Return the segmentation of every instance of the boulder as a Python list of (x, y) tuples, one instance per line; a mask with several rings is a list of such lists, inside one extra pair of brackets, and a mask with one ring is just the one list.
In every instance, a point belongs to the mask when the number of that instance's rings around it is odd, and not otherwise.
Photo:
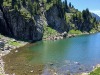
[(3, 41), (0, 41), (0, 49), (3, 50), (5, 45)]
[(63, 38), (66, 38), (67, 36), (67, 32), (63, 32), (62, 35)]

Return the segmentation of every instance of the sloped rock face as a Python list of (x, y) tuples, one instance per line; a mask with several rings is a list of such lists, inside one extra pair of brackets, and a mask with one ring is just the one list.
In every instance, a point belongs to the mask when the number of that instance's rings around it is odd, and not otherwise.
[(3, 16), (3, 13), (0, 9), (0, 33), (4, 34), (5, 36), (7, 33), (7, 31), (9, 35), (9, 30), (8, 30), (6, 22)]
[(61, 11), (59, 7), (55, 6), (54, 6), (49, 10), (47, 11), (46, 16), (48, 24), (48, 25), (56, 30), (61, 33), (67, 31), (68, 29), (67, 30), (68, 27), (63, 17), (61, 18), (59, 15), (63, 13), (60, 13)]
[(35, 41), (42, 40), (43, 35), (44, 31), (44, 30), (43, 26), (46, 25), (48, 25), (54, 29), (61, 33), (66, 32), (68, 29), (68, 27), (63, 17), (61, 17), (58, 15), (62, 13), (61, 12), (60, 9), (56, 6), (51, 7), (47, 12), (44, 8), (45, 7), (41, 7), (41, 9), (42, 15), (36, 15), (33, 17), (29, 19), (25, 19), (25, 17), (20, 14), (21, 13), (17, 11), (12, 9), (13, 10), (9, 10), (12, 8), (8, 7), (3, 7), (3, 8), (2, 12), (0, 9), (0, 33), (5, 34), (5, 35), (13, 37), (20, 40), (29, 41)]
[[(4, 7), (3, 12), (5, 15), (5, 20), (4, 19), (3, 20), (1, 16), (0, 23), (1, 21), (0, 28), (2, 27), (4, 30), (5, 32), (6, 30), (6, 28), (10, 30), (6, 33), (8, 33), (7, 35), (9, 35), (17, 39), (27, 41), (37, 41), (42, 39), (43, 33), (43, 26), (41, 25), (44, 25), (40, 22), (41, 23), (37, 23), (38, 20), (40, 20), (40, 17), (36, 18), (36, 20), (33, 19), (35, 18), (28, 19), (26, 20), (22, 15), (21, 17), (20, 13), (14, 10), (15, 11), (9, 11), (9, 8), (5, 8)], [(2, 13), (1, 14), (2, 16)], [(6, 23), (5, 21), (6, 20)], [(10, 35), (9, 33), (10, 32)]]

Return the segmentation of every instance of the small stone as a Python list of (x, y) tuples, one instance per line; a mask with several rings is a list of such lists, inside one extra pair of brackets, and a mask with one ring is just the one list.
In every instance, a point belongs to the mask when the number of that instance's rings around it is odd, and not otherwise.
[(53, 66), (55, 64), (51, 63), (50, 62), (50, 66)]
[(18, 51), (19, 50), (14, 51), (17, 53)]
[(13, 38), (12, 42), (16, 42), (15, 38), (14, 40)]
[(57, 73), (52, 74), (55, 75), (57, 75)]
[(38, 71), (42, 71), (40, 68)]
[(82, 70), (82, 67), (79, 67), (79, 70)]
[(15, 75), (15, 73), (11, 74), (14, 75)]
[(89, 75), (89, 73), (83, 73), (80, 75)]
[(32, 71), (34, 70), (30, 71), (31, 73), (35, 71)]
[(80, 65), (80, 63), (79, 62), (75, 62), (75, 64)]

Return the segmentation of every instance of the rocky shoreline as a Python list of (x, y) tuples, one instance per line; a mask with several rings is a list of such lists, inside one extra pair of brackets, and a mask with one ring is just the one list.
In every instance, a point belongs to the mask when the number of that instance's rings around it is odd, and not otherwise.
[[(100, 64), (95, 65), (97, 66), (93, 66), (93, 70), (90, 72), (94, 72), (96, 69), (100, 68)], [(83, 73), (80, 75), (90, 75), (90, 73)]]
[(9, 74), (5, 74), (4, 67), (4, 63), (2, 57), (3, 56), (7, 55), (11, 50), (16, 49), (23, 46), (27, 44), (27, 42), (19, 41), (16, 40), (12, 38), (6, 37), (0, 34), (0, 75), (7, 75)]
[(48, 36), (47, 38), (43, 38), (43, 40), (58, 40), (67, 38), (71, 38), (79, 35), (90, 34), (94, 34), (92, 33), (87, 33), (87, 32), (79, 34), (69, 34), (66, 32), (61, 33), (63, 34), (58, 34), (51, 36), (53, 35)]

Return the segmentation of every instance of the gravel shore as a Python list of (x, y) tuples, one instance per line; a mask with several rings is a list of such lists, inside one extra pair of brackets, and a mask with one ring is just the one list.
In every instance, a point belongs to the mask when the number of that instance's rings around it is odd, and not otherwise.
[(4, 63), (2, 57), (6, 55), (12, 50), (23, 46), (27, 44), (27, 42), (19, 41), (16, 40), (12, 38), (6, 37), (0, 34), (0, 75), (8, 75), (10, 74), (5, 74), (4, 67)]

